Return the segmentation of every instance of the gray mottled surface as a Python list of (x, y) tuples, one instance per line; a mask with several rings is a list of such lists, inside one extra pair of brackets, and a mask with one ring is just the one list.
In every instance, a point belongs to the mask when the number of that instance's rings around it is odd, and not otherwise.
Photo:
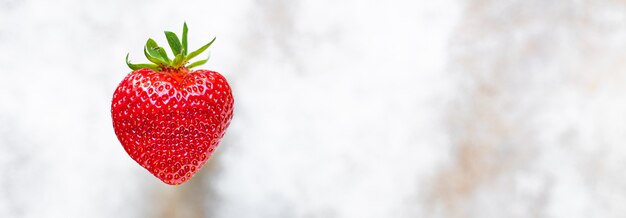
[[(626, 217), (626, 93), (626, 3), (621, 1), (509, 1), (487, 0), (451, 1), (351, 1), (311, 0), (158, 1), (0, 0), (0, 217), (339, 217), (546, 217)], [(196, 47), (217, 35), (208, 68), (224, 73), (232, 85), (236, 100), (235, 118), (214, 158), (189, 182), (176, 188), (161, 183), (127, 156), (113, 133), (109, 109), (113, 90), (128, 71), (122, 59), (128, 51), (135, 62), (142, 60), (141, 48), (148, 36), (164, 44), (163, 29), (179, 31), (183, 20), (190, 25), (190, 46)]]

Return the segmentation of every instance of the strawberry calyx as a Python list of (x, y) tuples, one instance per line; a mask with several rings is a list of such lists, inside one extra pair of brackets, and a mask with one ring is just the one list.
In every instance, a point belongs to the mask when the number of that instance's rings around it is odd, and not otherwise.
[(126, 63), (131, 70), (136, 70), (145, 68), (149, 68), (159, 72), (171, 73), (178, 72), (186, 72), (190, 69), (205, 64), (209, 59), (210, 55), (205, 59), (189, 63), (191, 59), (192, 59), (200, 54), (210, 47), (215, 40), (215, 37), (207, 44), (192, 52), (188, 53), (188, 44), (187, 37), (188, 29), (185, 21), (183, 26), (182, 39), (181, 41), (175, 33), (168, 31), (164, 32), (171, 50), (174, 55), (173, 59), (169, 58), (164, 48), (159, 46), (153, 39), (149, 38), (144, 47), (144, 53), (146, 57), (151, 63), (139, 64), (133, 64), (128, 60), (129, 54), (126, 57)]

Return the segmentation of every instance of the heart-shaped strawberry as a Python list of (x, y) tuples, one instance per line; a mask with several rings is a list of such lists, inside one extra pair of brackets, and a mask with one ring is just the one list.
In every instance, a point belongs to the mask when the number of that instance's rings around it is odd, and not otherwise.
[(206, 62), (209, 58), (188, 64), (189, 60), (206, 50), (215, 39), (194, 52), (187, 53), (187, 24), (183, 26), (182, 43), (173, 32), (165, 32), (169, 44), (175, 56), (174, 60), (170, 59), (163, 48), (158, 46), (154, 40), (149, 39), (143, 51), (152, 64), (130, 64), (126, 55), (126, 62), (133, 71), (125, 77), (114, 92), (111, 109), (115, 133), (127, 153), (138, 163), (164, 182), (171, 185), (181, 184), (188, 180), (206, 163), (224, 135), (233, 115), (233, 98), (231, 89), (225, 78), (217, 72), (205, 70), (189, 70)]

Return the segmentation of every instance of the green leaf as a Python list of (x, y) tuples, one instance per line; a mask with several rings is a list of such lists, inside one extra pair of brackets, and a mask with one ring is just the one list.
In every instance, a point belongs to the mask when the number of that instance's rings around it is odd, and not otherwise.
[(177, 68), (181, 67), (184, 63), (183, 64), (184, 59), (184, 55), (182, 53), (178, 55), (177, 55), (172, 62), (172, 66), (175, 68)]
[(184, 23), (182, 37), (182, 46), (183, 50), (182, 54), (186, 56), (188, 51), (188, 42), (187, 38), (188, 32), (188, 28), (185, 21)]
[(165, 62), (170, 63), (171, 61), (168, 56), (164, 48), (160, 47), (157, 47), (156, 50)]
[(208, 62), (209, 58), (191, 63), (189, 61), (204, 52), (215, 42), (216, 38), (213, 38), (209, 43), (192, 52), (189, 52), (188, 47), (188, 25), (184, 22), (181, 41), (175, 33), (168, 31), (164, 31), (169, 45), (174, 55), (173, 60), (169, 58), (165, 49), (161, 47), (152, 39), (148, 39), (144, 48), (144, 54), (151, 63), (143, 64), (133, 64), (129, 62), (127, 54), (126, 62), (129, 67), (134, 70), (144, 68), (150, 68), (158, 71), (168, 69), (172, 69), (176, 70), (187, 65), (188, 68), (199, 66)]
[(205, 59), (191, 63), (192, 64), (187, 65), (187, 69), (191, 69), (191, 68), (199, 66), (205, 64), (210, 58), (210, 53), (209, 56)]
[(146, 43), (146, 47), (148, 51), (149, 54), (154, 57), (159, 57), (160, 55), (156, 50), (156, 48), (160, 47), (158, 45), (153, 39), (149, 38)]
[(159, 47), (157, 43), (152, 39), (150, 37), (146, 43), (146, 47), (145, 47), (149, 55), (153, 58), (159, 59), (164, 63), (168, 63), (171, 61), (170, 60), (162, 47)]
[(193, 58), (201, 53), (207, 49), (216, 39), (214, 36), (214, 39), (207, 44), (203, 46), (197, 50), (193, 52), (190, 53), (186, 58), (186, 60), (189, 60)]
[[(150, 52), (148, 47), (144, 47), (144, 53), (147, 59), (153, 63), (154, 63), (160, 66), (165, 66), (169, 65), (169, 63), (162, 60), (160, 56), (157, 51), (157, 55), (156, 57), (150, 54), (149, 52)], [(152, 50), (153, 52), (155, 51), (153, 50)]]
[(153, 64), (131, 64), (128, 58), (129, 58), (129, 54), (127, 54), (126, 59), (126, 63), (130, 69), (131, 68), (133, 70), (143, 69), (144, 68), (149, 68), (158, 71), (159, 69), (159, 67), (157, 65)]
[(168, 31), (163, 32), (165, 33), (168, 43), (170, 46), (175, 56), (176, 56), (181, 53), (181, 49), (182, 49), (181, 43), (179, 39), (175, 33)]

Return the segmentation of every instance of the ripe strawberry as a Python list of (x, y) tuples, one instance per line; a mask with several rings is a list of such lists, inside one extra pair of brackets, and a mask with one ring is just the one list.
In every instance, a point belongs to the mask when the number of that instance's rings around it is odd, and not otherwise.
[(148, 39), (143, 51), (151, 64), (131, 64), (126, 56), (127, 65), (134, 71), (128, 74), (119, 85), (113, 95), (111, 110), (115, 133), (127, 153), (138, 163), (164, 182), (171, 185), (181, 184), (190, 179), (207, 161), (223, 136), (233, 116), (233, 96), (229, 85), (225, 78), (217, 72), (206, 70), (190, 70), (192, 68), (206, 63), (209, 58), (188, 64), (188, 61), (204, 51), (213, 43), (215, 39), (194, 52), (187, 53), (187, 24), (183, 26), (182, 43), (174, 33), (166, 31), (165, 35), (176, 58), (169, 59), (164, 49), (158, 46), (154, 40)]

